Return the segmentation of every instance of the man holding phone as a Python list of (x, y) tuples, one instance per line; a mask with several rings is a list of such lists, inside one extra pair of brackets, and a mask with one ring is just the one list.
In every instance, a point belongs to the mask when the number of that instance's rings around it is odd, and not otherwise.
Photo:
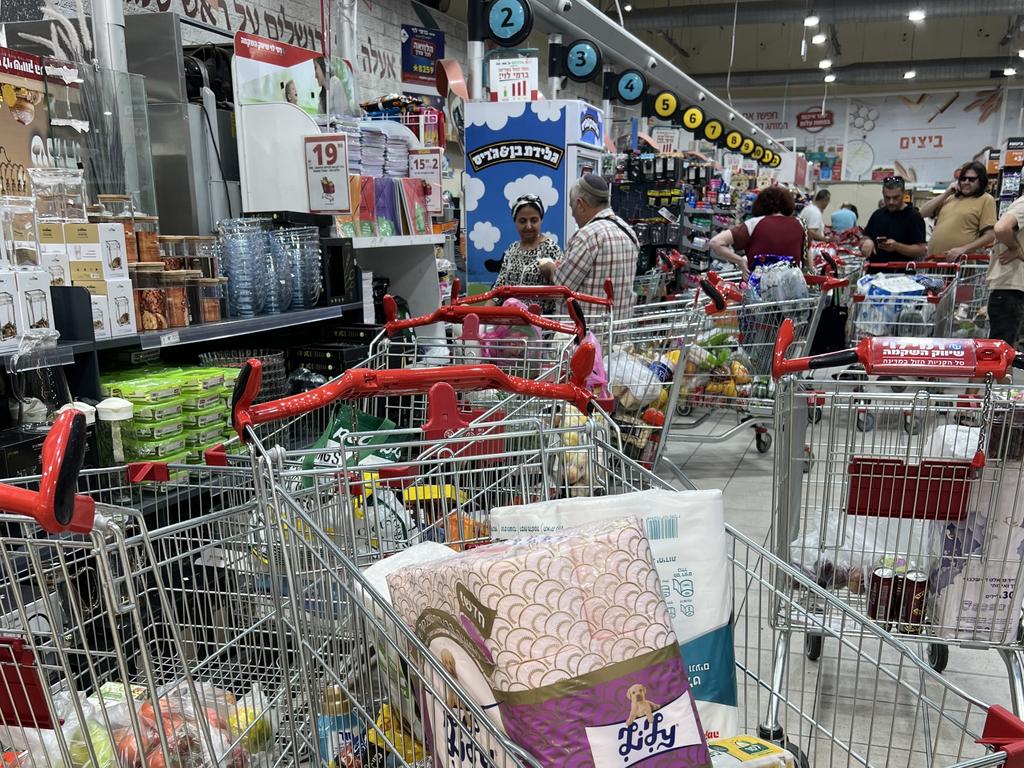
[(870, 263), (917, 261), (926, 255), (926, 230), (924, 220), (916, 208), (904, 203), (905, 183), (902, 177), (891, 176), (884, 179), (882, 187), (884, 206), (873, 213), (865, 229), (865, 236), (860, 245), (861, 251)]

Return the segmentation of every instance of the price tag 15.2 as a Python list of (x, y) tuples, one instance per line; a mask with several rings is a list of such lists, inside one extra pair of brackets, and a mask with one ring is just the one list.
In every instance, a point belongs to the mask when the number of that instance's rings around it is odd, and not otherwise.
[(347, 144), (347, 136), (340, 134), (321, 134), (303, 137), (309, 205), (309, 212), (323, 214), (346, 214), (351, 212)]
[(441, 148), (409, 149), (410, 177), (420, 179), (430, 184), (430, 191), (427, 198), (427, 211), (432, 215), (442, 215), (442, 171), (443, 161)]

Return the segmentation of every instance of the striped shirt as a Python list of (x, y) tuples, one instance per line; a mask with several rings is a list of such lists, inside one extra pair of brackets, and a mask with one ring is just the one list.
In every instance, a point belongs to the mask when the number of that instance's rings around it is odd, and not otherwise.
[(611, 277), (614, 293), (614, 310), (616, 319), (631, 317), (635, 299), (634, 286), (639, 248), (637, 239), (629, 225), (608, 208), (599, 212), (573, 235), (567, 245), (564, 257), (558, 263), (554, 282), (576, 291), (595, 296), (604, 296), (604, 281)]

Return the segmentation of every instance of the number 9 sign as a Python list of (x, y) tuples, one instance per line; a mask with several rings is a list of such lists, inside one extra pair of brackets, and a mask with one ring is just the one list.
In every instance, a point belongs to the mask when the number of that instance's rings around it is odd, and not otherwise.
[(639, 103), (644, 97), (647, 87), (647, 82), (645, 77), (639, 70), (632, 69), (621, 72), (616, 81), (615, 90), (616, 97), (624, 104), (631, 105)]
[(487, 16), (487, 24), (488, 32), (492, 40), (503, 47), (514, 47), (527, 38), (532, 31), (533, 21), (533, 14), (528, 0), (494, 0), (490, 6)]
[(753, 153), (754, 147), (754, 141), (749, 138), (744, 138), (741, 144), (740, 148), (740, 152), (743, 156), (748, 157)]
[(696, 133), (705, 123), (705, 114), (703, 110), (696, 106), (690, 106), (683, 111), (682, 116), (682, 126), (692, 133)]
[(580, 39), (571, 43), (566, 50), (565, 57), (565, 71), (569, 78), (577, 82), (584, 82), (592, 80), (600, 70), (602, 65), (602, 55), (600, 49), (590, 40)]
[(662, 91), (655, 96), (653, 102), (653, 109), (656, 116), (665, 120), (669, 120), (675, 116), (679, 106), (679, 100), (675, 93), (668, 91)]

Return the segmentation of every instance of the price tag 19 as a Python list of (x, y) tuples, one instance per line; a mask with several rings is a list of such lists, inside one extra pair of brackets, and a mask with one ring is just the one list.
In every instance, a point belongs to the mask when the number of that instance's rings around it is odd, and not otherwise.
[(351, 212), (347, 144), (347, 136), (340, 134), (322, 134), (304, 137), (304, 144), (309, 205), (309, 212), (323, 214), (346, 214)]
[(427, 211), (432, 215), (442, 215), (442, 173), (443, 161), (441, 148), (409, 149), (410, 177), (421, 179), (430, 185), (430, 191), (427, 198)]

